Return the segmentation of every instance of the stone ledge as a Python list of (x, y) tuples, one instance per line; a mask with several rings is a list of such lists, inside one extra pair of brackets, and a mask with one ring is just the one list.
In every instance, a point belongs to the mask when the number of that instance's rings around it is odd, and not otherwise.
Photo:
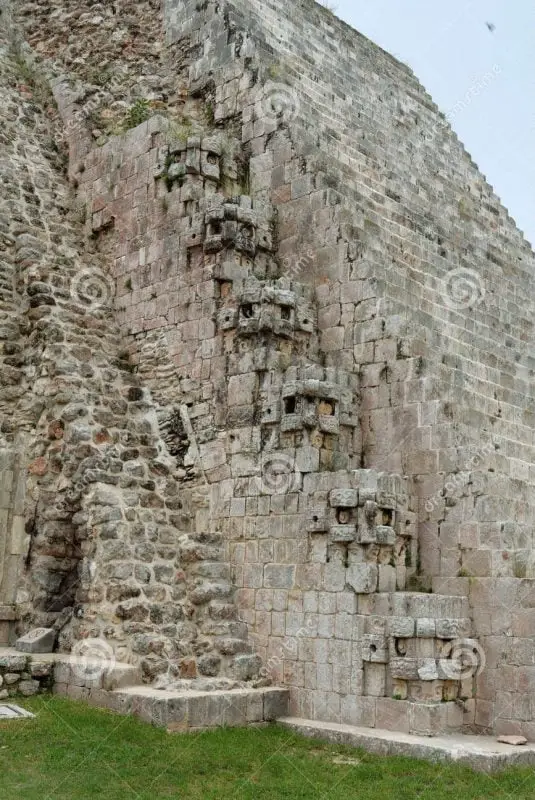
[(109, 691), (103, 689), (82, 687), (59, 682), (55, 684), (53, 693), (85, 701), (91, 705), (106, 708), (119, 714), (134, 715), (155, 726), (167, 728), (171, 732), (187, 732), (224, 726), (235, 727), (254, 725), (270, 722), (287, 713), (289, 700), (289, 690), (279, 688), (237, 689), (225, 691), (172, 691), (158, 690), (148, 686), (135, 686)]
[(370, 753), (387, 756), (404, 756), (442, 763), (452, 762), (461, 763), (479, 772), (494, 773), (513, 766), (535, 766), (535, 743), (529, 743), (521, 747), (515, 747), (497, 742), (494, 737), (468, 735), (436, 736), (432, 738), (378, 729), (365, 728), (340, 724), (287, 717), (278, 719), (278, 723), (298, 734), (311, 738), (325, 740), (332, 743), (348, 745), (361, 748)]

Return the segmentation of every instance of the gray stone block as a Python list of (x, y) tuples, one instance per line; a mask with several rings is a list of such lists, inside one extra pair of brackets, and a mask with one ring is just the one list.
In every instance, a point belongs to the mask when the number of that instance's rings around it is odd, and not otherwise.
[(56, 633), (53, 629), (41, 628), (37, 628), (28, 632), (17, 640), (15, 645), (16, 649), (22, 652), (33, 653), (49, 653), (53, 651), (56, 637)]
[(358, 594), (369, 594), (375, 592), (377, 588), (378, 578), (378, 567), (374, 564), (363, 563), (354, 565), (348, 568), (346, 578), (347, 584)]

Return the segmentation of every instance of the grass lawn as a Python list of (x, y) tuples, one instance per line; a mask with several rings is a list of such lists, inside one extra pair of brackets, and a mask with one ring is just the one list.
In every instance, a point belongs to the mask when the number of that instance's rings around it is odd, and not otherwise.
[(19, 700), (19, 704), (37, 714), (37, 718), (0, 723), (0, 800), (77, 800), (88, 798), (103, 800), (120, 800), (161, 798), (270, 800), (315, 798), (325, 800), (383, 800), (390, 798), (397, 800), (487, 800), (493, 798), (521, 800), (535, 798), (535, 770), (512, 770), (495, 777), (476, 774), (458, 766), (439, 766), (404, 758), (381, 758), (364, 754), (346, 747), (327, 745), (298, 737), (276, 726), (260, 729), (224, 729), (198, 734), (170, 734), (129, 717), (122, 717), (57, 697), (39, 697)]

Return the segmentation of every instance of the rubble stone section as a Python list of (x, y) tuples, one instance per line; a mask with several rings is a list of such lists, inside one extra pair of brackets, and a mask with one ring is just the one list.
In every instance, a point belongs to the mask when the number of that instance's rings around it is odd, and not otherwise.
[[(2, 516), (3, 602), (16, 604), (21, 633), (35, 626), (52, 627), (58, 636), (59, 648), (68, 650), (87, 639), (103, 643), (117, 659), (141, 663), (146, 681), (165, 673), (171, 678), (244, 671), (243, 657), (249, 656), (248, 676), (254, 678), (255, 659), (244, 624), (238, 621), (220, 534), (194, 529), (195, 514), (202, 514), (203, 497), (182, 498), (177, 466), (160, 435), (156, 410), (148, 391), (141, 386), (128, 355), (128, 345), (113, 313), (115, 289), (100, 241), (86, 238), (78, 208), (59, 165), (45, 147), (53, 132), (41, 107), (35, 84), (30, 85), (25, 61), (4, 43), (0, 63), (6, 135), (0, 166), (6, 187), (0, 218), (17, 293), (5, 297), (14, 306), (22, 343), (19, 357), (4, 358), (2, 369), (14, 376), (2, 386)], [(91, 229), (98, 238), (108, 235), (106, 225)], [(52, 95), (46, 95), (46, 111), (54, 117)], [(19, 445), (18, 433), (25, 433), (25, 447)], [(3, 343), (3, 354), (16, 352)], [(23, 481), (12, 500), (11, 490)]]
[[(5, 147), (0, 162), (7, 200), (0, 208), (0, 232), (7, 249), (1, 263), (0, 436), (7, 477), (13, 452), (25, 464), (24, 543), (15, 554), (21, 574), (13, 600), (21, 634), (36, 626), (52, 628), (61, 650), (77, 652), (91, 641), (100, 656), (126, 663), (152, 687), (88, 685), (67, 666), (57, 666), (56, 690), (178, 727), (202, 727), (211, 720), (258, 722), (285, 713), (287, 693), (262, 686), (270, 680), (289, 688), (291, 715), (338, 725), (368, 726), (427, 736), (463, 730), (535, 736), (532, 702), (533, 456), (529, 342), (533, 327), (533, 253), (412, 72), (310, 0), (226, 0), (165, 0), (160, 21), (154, 2), (115, 4), (129, 13), (114, 24), (112, 9), (62, 0), (48, 17), (40, 1), (17, 7), (18, 35), (8, 13), (0, 57)], [(474, 292), (463, 308), (451, 283), (465, 276)], [(54, 135), (62, 127), (69, 153), (68, 166), (54, 150)], [(224, 711), (234, 683), (245, 684), (238, 710)], [(53, 95), (39, 93), (33, 73), (50, 76)], [(16, 507), (8, 490), (0, 512)], [(213, 696), (194, 701), (195, 687)], [(78, 35), (87, 29), (90, 54)], [(110, 72), (99, 91), (99, 74)]]
[(53, 663), (34, 661), (26, 654), (21, 653), (13, 654), (4, 654), (0, 648), (0, 700), (4, 700), (9, 697), (18, 695), (31, 696), (40, 693), (50, 692), (53, 685)]

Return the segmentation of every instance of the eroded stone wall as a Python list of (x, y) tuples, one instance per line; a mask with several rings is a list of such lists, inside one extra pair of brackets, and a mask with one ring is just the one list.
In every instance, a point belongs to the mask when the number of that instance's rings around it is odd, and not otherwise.
[(193, 521), (206, 503), (200, 490), (196, 498), (182, 498), (175, 463), (160, 435), (155, 406), (140, 383), (128, 354), (128, 344), (113, 314), (115, 287), (102, 239), (105, 233), (95, 228), (93, 239), (84, 236), (84, 211), (69, 187), (62, 160), (54, 156), (53, 122), (56, 114), (51, 94), (43, 96), (30, 66), (5, 37), (1, 61), (3, 115), (6, 121), (1, 166), (6, 192), (1, 211), (2, 232), (6, 246), (4, 266), (10, 280), (3, 298), (7, 308), (2, 368), (8, 379), (3, 385), (1, 428), (6, 448), (17, 444), (19, 432), (27, 433), (18, 454), (27, 471), (24, 537), (18, 552), (22, 574), (13, 598), (23, 627), (33, 624), (55, 625), (60, 647), (69, 649), (85, 638), (103, 643), (116, 658), (141, 662), (146, 678), (229, 674), (256, 673), (245, 626), (237, 620), (219, 533), (195, 529)]

